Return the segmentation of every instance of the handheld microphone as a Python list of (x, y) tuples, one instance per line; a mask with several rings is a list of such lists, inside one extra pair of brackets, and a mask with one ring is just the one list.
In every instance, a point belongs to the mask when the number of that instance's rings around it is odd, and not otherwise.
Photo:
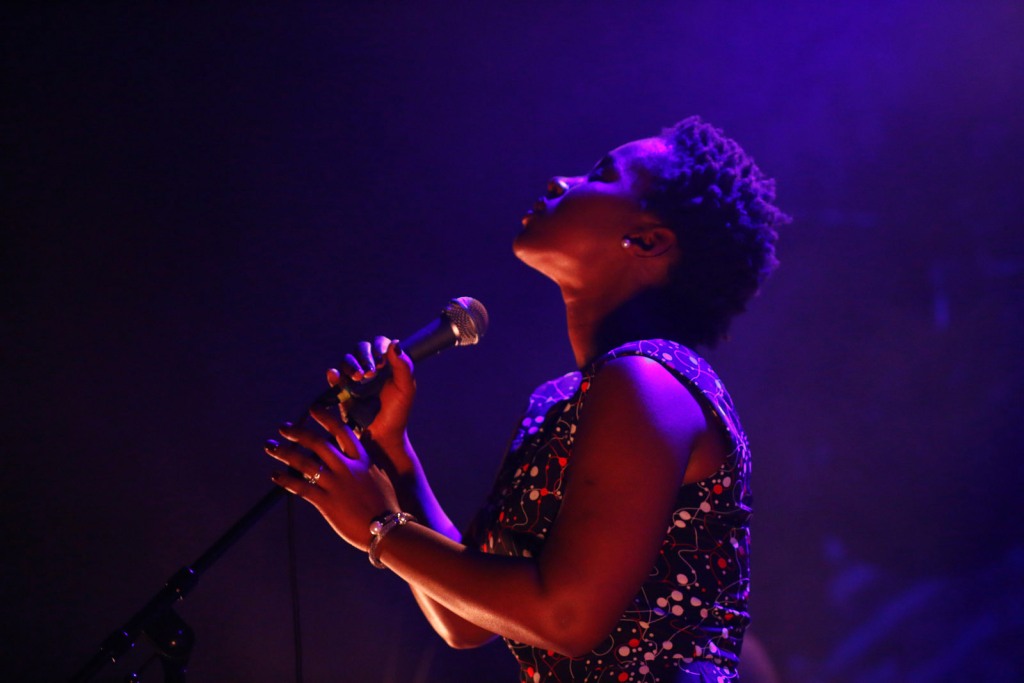
[[(411, 335), (401, 340), (402, 349), (415, 363), (453, 347), (477, 344), (488, 328), (489, 316), (482, 303), (470, 297), (459, 297), (450, 300), (441, 312), (439, 317)], [(338, 384), (325, 391), (313, 401), (311, 405), (326, 406), (354, 403), (353, 408), (347, 410), (350, 423), (354, 422), (357, 427), (365, 429), (373, 419), (379, 409), (378, 395), (384, 383), (391, 374), (391, 368), (386, 366), (380, 370), (372, 380), (357, 383), (343, 375)]]

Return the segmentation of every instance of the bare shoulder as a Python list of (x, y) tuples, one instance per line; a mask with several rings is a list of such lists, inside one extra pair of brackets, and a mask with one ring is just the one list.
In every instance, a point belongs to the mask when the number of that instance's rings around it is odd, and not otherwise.
[(635, 355), (616, 358), (603, 365), (594, 376), (581, 421), (581, 429), (603, 425), (628, 434), (633, 438), (645, 431), (654, 430), (679, 447), (691, 445), (698, 435), (708, 427), (705, 413), (689, 390), (664, 366), (651, 358)]
[(587, 627), (585, 640), (590, 648), (611, 630), (653, 566), (697, 439), (706, 429), (706, 421), (696, 399), (669, 371), (656, 361), (640, 356), (625, 356), (609, 361), (592, 377), (578, 422), (571, 458), (567, 468), (563, 501), (541, 560), (541, 569), (550, 586), (559, 586), (557, 603), (562, 614), (575, 613)]

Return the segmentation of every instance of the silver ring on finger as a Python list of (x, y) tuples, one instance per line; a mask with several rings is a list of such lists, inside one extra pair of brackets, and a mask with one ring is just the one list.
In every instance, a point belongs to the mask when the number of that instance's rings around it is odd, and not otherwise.
[(312, 486), (317, 486), (319, 480), (321, 476), (323, 469), (323, 464), (318, 469), (313, 475), (309, 475), (305, 477), (306, 482)]

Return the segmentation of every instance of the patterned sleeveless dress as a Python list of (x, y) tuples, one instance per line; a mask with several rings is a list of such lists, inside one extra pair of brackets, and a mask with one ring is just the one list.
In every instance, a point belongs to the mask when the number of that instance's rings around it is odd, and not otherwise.
[(726, 389), (707, 362), (682, 345), (662, 339), (631, 342), (609, 352), (582, 370), (541, 385), (531, 396), (529, 406), (501, 466), (494, 488), (474, 521), (470, 535), (485, 553), (529, 557), (539, 555), (560, 508), (566, 469), (572, 462), (574, 433), (594, 375), (613, 357), (642, 355), (663, 364), (705, 407), (710, 407), (732, 447), (719, 471), (702, 481), (680, 487), (657, 559), (634, 599), (605, 640), (589, 654), (573, 658), (506, 639), (506, 643), (520, 664), (520, 680), (524, 683), (583, 681), (664, 683), (734, 680), (743, 635), (750, 618), (747, 611), (749, 584), (750, 454), (748, 444)]

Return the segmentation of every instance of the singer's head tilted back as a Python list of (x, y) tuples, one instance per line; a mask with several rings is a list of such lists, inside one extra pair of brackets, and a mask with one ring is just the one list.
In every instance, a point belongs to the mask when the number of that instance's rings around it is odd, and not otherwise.
[(280, 432), (291, 444), (270, 443), (266, 451), (299, 474), (279, 473), (276, 481), (315, 505), (341, 537), (367, 554), (373, 566), (390, 569), (408, 582), (435, 631), (456, 648), (475, 647), (501, 635), (520, 666), (520, 680), (585, 680), (735, 681), (749, 614), (750, 448), (733, 403), (713, 368), (689, 347), (715, 344), (775, 266), (776, 227), (788, 219), (774, 205), (774, 186), (735, 142), (694, 116), (655, 137), (634, 141), (610, 151), (587, 176), (555, 177), (525, 219), (514, 248), (519, 258), (557, 283), (565, 303), (569, 341), (579, 370), (540, 384), (531, 395), (487, 500), (463, 534), (455, 527), (432, 492), (406, 429), (416, 388), (410, 355), (384, 337), (358, 344), (328, 381), (360, 382), (386, 362), (377, 412), (358, 439), (337, 414), (315, 405), (313, 415), (325, 432), (285, 425)]
[[(583, 307), (614, 322), (623, 316), (614, 313), (629, 303), (627, 314), (632, 321), (643, 320), (646, 328), (637, 332), (677, 339), (692, 346), (713, 346), (727, 334), (731, 319), (743, 310), (778, 263), (775, 256), (776, 228), (790, 219), (775, 206), (774, 180), (767, 178), (740, 146), (717, 129), (693, 115), (654, 137), (632, 141), (607, 153), (587, 175), (552, 178), (545, 193), (523, 220), (524, 229), (514, 242), (517, 257), (558, 283), (570, 309)], [(630, 334), (631, 330), (606, 331), (612, 337)]]

